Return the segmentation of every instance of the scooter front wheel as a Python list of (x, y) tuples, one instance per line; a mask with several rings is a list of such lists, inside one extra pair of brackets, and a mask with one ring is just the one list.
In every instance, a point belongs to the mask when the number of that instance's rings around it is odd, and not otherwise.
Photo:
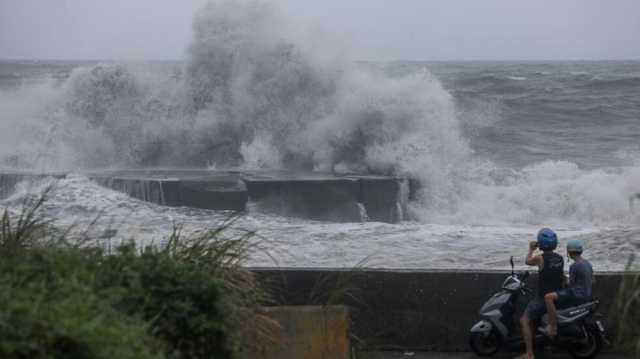
[(492, 331), (487, 334), (478, 332), (473, 332), (470, 334), (469, 343), (472, 350), (479, 356), (490, 356), (496, 353), (500, 349), (501, 343), (501, 339), (493, 329)]

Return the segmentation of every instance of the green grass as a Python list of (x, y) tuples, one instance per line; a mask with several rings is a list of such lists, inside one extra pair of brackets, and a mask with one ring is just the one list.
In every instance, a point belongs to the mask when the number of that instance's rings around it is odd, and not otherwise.
[(153, 349), (159, 344), (149, 333), (147, 324), (118, 311), (100, 296), (93, 288), (94, 274), (90, 271), (85, 254), (67, 250), (31, 248), (10, 258), (3, 256), (0, 270), (0, 358), (159, 358), (164, 357)]
[(631, 271), (634, 269), (633, 265), (635, 258), (632, 256), (629, 261), (627, 273), (625, 275), (614, 304), (614, 319), (617, 324), (618, 346), (636, 358), (640, 359), (640, 274), (636, 271)]
[(261, 314), (261, 306), (268, 298), (249, 272), (241, 266), (254, 244), (254, 232), (245, 232), (233, 238), (225, 238), (224, 233), (235, 224), (239, 216), (233, 215), (213, 229), (185, 237), (177, 227), (164, 245), (139, 248), (132, 242), (115, 245), (113, 253), (107, 253), (90, 238), (70, 244), (64, 231), (55, 230), (48, 222), (42, 220), (39, 211), (46, 200), (46, 194), (26, 204), (20, 214), (12, 215), (5, 210), (0, 223), (0, 358), (236, 358), (253, 344), (272, 340), (276, 325)]

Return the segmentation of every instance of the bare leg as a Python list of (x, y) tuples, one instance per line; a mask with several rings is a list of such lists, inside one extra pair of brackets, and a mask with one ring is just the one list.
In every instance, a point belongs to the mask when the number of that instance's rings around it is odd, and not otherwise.
[(557, 292), (553, 292), (546, 294), (544, 298), (548, 314), (548, 321), (549, 321), (547, 329), (548, 335), (553, 338), (557, 335), (557, 313), (555, 303), (558, 298)]
[(533, 346), (532, 327), (532, 323), (526, 313), (521, 318), (520, 323), (524, 342), (525, 342), (526, 351), (525, 355), (518, 358), (534, 359)]

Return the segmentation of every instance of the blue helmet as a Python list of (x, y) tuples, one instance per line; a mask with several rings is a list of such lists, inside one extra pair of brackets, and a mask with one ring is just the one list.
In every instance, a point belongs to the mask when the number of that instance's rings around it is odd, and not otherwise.
[(548, 228), (542, 228), (538, 233), (537, 238), (538, 246), (541, 250), (545, 251), (554, 250), (557, 248), (558, 242), (556, 233), (552, 230)]

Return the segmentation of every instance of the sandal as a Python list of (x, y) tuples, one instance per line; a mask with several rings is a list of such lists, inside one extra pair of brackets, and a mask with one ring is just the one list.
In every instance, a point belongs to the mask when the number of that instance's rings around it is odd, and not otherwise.
[(548, 325), (544, 328), (539, 329), (540, 332), (552, 339), (554, 339), (557, 335), (557, 328), (554, 332), (549, 325), (548, 327)]

